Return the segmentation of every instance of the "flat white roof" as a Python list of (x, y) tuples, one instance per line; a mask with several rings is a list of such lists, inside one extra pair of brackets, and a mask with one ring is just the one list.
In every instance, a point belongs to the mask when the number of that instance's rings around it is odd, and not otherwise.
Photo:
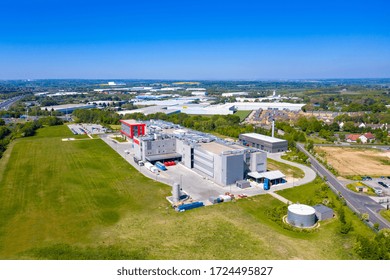
[(260, 140), (269, 142), (274, 143), (284, 142), (288, 140), (285, 140), (277, 138), (264, 135), (256, 133), (244, 133), (246, 134), (242, 134), (242, 135), (253, 138)]
[(45, 109), (49, 110), (53, 110), (70, 109), (72, 108), (73, 109), (87, 107), (94, 107), (94, 105), (90, 104), (64, 104), (60, 105), (56, 105), (52, 106), (41, 107), (41, 110), (45, 110)]
[(234, 102), (230, 103), (227, 103), (223, 104), (213, 105), (215, 107), (229, 107), (234, 106), (239, 110), (257, 110), (261, 108), (262, 109), (273, 109), (271, 108), (280, 109), (288, 109), (292, 111), (299, 111), (305, 104), (286, 103), (284, 102), (280, 103), (272, 102)]
[(245, 149), (245, 147), (241, 147), (236, 145), (225, 145), (220, 143), (214, 142), (210, 142), (208, 143), (200, 143), (200, 146), (204, 149), (210, 152), (215, 154), (219, 154), (223, 152), (232, 151), (234, 150)]
[(270, 180), (278, 179), (283, 178), (286, 176), (281, 172), (279, 170), (276, 170), (272, 171), (264, 172), (260, 173), (256, 171), (257, 172), (252, 172), (248, 173), (249, 176), (254, 178), (257, 179), (262, 178), (266, 178)]
[(133, 119), (128, 119), (130, 120), (121, 120), (119, 121), (123, 122), (127, 124), (142, 124), (142, 122), (137, 121)]

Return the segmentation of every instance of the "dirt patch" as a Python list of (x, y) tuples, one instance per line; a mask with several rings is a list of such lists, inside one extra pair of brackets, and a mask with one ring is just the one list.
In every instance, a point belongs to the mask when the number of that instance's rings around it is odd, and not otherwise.
[(315, 150), (320, 156), (326, 159), (328, 163), (334, 167), (338, 171), (341, 176), (356, 175), (362, 175), (377, 176), (390, 175), (390, 165), (388, 163), (390, 156), (390, 152), (381, 151), (369, 148), (365, 149), (337, 147), (316, 147)]

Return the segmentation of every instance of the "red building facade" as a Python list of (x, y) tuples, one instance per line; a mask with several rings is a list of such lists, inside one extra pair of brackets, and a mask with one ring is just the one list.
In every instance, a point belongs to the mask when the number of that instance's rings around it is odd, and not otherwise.
[(134, 120), (120, 120), (121, 124), (121, 131), (120, 129), (121, 134), (131, 139), (133, 139), (134, 136), (140, 136), (145, 135), (146, 131), (146, 124), (141, 123), (137, 122)]

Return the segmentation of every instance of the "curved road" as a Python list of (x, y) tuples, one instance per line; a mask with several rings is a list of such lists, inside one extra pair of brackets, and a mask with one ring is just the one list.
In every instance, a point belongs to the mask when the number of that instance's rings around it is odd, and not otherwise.
[(311, 182), (315, 179), (317, 175), (314, 170), (309, 167), (302, 164), (297, 163), (285, 160), (280, 157), (284, 154), (282, 153), (271, 153), (273, 154), (267, 153), (267, 157), (276, 161), (290, 165), (296, 167), (300, 169), (304, 172), (304, 177), (295, 181), (286, 183), (285, 184), (272, 187), (272, 190), (275, 191), (283, 189), (289, 188), (306, 184)]
[(375, 202), (370, 198), (350, 191), (345, 188), (331, 172), (327, 170), (324, 166), (307, 151), (302, 144), (297, 143), (297, 148), (306, 154), (310, 159), (311, 165), (323, 176), (325, 176), (330, 186), (338, 193), (343, 196), (348, 205), (353, 211), (361, 214), (368, 213), (370, 217), (370, 221), (373, 223), (378, 223), (380, 229), (385, 228), (390, 228), (390, 222), (383, 218), (378, 212), (384, 209), (382, 206)]

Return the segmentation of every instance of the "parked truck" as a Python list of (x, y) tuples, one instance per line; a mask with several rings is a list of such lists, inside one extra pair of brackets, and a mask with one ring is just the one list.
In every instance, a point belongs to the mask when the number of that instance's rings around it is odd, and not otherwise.
[(145, 162), (144, 166), (150, 171), (154, 173), (158, 173), (159, 172), (157, 168), (158, 167), (156, 167), (152, 164), (149, 162)]

